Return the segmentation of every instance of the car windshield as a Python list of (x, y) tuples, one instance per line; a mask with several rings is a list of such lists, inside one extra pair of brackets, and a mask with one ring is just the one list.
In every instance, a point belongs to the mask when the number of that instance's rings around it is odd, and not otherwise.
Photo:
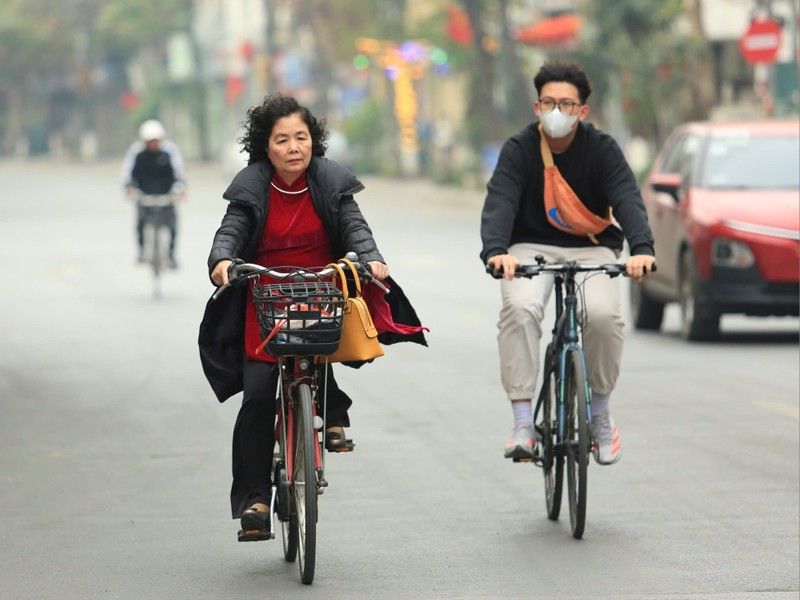
[(713, 137), (709, 140), (702, 172), (702, 187), (714, 189), (797, 189), (800, 185), (800, 142), (797, 136), (773, 137), (754, 137), (745, 134), (717, 136)]

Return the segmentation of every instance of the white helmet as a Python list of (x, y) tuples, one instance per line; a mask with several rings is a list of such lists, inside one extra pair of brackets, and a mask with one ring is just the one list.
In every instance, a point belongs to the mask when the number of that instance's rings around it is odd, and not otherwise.
[(140, 125), (139, 132), (140, 141), (147, 142), (153, 140), (162, 140), (165, 136), (165, 127), (157, 120), (147, 120)]

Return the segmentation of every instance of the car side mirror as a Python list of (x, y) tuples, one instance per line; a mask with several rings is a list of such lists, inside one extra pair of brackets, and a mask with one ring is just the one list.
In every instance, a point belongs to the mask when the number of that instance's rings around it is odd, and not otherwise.
[(683, 182), (680, 174), (670, 174), (659, 174), (652, 177), (649, 182), (651, 186), (656, 192), (660, 192), (668, 194), (671, 196), (677, 201), (679, 198), (678, 194)]

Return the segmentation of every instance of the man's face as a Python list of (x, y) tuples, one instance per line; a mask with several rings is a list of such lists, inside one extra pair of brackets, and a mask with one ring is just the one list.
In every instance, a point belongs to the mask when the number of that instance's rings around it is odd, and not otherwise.
[(151, 152), (155, 152), (159, 150), (160, 148), (160, 140), (156, 139), (152, 139), (154, 140), (149, 140), (145, 142), (146, 146), (146, 149)]
[(589, 106), (581, 103), (578, 89), (575, 85), (565, 82), (551, 82), (542, 86), (542, 90), (538, 99), (534, 104), (534, 110), (537, 117), (540, 117), (542, 112), (549, 112), (553, 110), (558, 106), (563, 114), (571, 116), (576, 114), (579, 115), (579, 121), (585, 119), (589, 112)]

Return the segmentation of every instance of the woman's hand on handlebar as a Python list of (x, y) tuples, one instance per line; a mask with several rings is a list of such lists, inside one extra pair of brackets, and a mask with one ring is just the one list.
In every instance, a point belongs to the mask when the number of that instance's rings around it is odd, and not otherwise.
[(630, 257), (626, 263), (626, 270), (628, 277), (640, 282), (644, 279), (649, 277), (653, 270), (656, 261), (655, 257), (647, 255), (634, 255)]
[(226, 285), (229, 283), (228, 274), (228, 268), (232, 262), (231, 260), (223, 259), (216, 263), (211, 274), (211, 279), (214, 284), (218, 286)]
[(487, 260), (487, 264), (491, 266), (493, 276), (498, 277), (502, 272), (502, 276), (507, 280), (513, 280), (516, 270), (520, 265), (519, 260), (514, 255), (508, 254), (503, 254), (501, 255), (495, 255)]
[(385, 280), (389, 275), (389, 270), (388, 266), (378, 261), (370, 261), (367, 263), (371, 271), (372, 276), (376, 279), (380, 281)]

